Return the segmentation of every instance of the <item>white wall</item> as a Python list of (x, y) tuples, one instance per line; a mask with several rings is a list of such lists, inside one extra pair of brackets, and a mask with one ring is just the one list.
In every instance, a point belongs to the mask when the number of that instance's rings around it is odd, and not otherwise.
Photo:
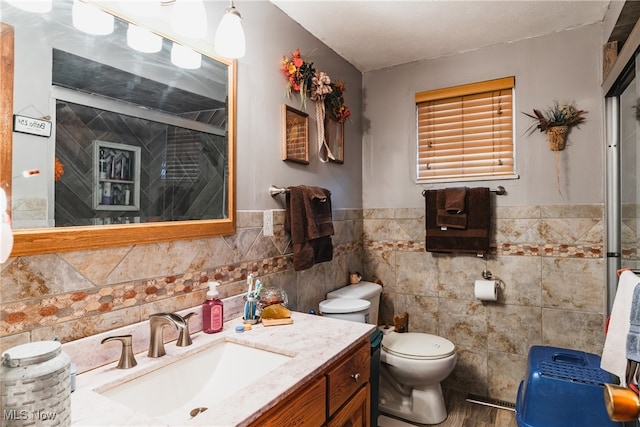
[[(496, 198), (498, 205), (509, 206), (603, 203), (604, 183), (603, 97), (600, 90), (603, 34), (602, 25), (597, 24), (541, 37), (485, 48), (477, 51), (417, 62), (364, 74), (363, 80), (363, 195), (364, 208), (424, 207), (424, 200), (421, 193), (424, 188), (438, 188), (456, 184), (424, 185), (415, 184), (415, 111), (414, 96), (416, 92), (505, 77), (513, 75), (516, 79), (515, 105), (516, 125), (515, 135), (517, 155), (516, 164), (519, 180), (481, 181), (461, 185), (495, 187), (502, 184), (509, 194)], [(556, 191), (554, 153), (550, 151), (544, 134), (537, 132), (530, 136), (523, 135), (532, 121), (520, 112), (546, 108), (555, 101), (574, 102), (577, 107), (588, 111), (586, 123), (570, 132), (567, 147), (560, 155), (563, 199)]]

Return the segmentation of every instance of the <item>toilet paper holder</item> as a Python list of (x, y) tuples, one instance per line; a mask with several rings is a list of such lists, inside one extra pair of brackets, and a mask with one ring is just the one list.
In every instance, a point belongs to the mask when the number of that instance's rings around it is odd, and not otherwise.
[(482, 275), (483, 279), (488, 280), (494, 279), (493, 275), (492, 275), (491, 271), (489, 271), (485, 269), (485, 270), (482, 271)]

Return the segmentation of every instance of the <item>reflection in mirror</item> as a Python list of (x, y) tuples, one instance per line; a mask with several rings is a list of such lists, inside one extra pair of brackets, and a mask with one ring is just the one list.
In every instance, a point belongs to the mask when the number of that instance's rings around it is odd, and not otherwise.
[[(13, 114), (51, 122), (51, 137), (13, 131), (13, 173), (1, 172), (3, 181), (12, 179), (11, 205), (18, 253), (23, 252), (20, 245), (25, 239), (32, 243), (44, 238), (54, 250), (59, 236), (60, 242), (93, 240), (88, 236), (45, 233), (42, 227), (64, 227), (64, 231), (101, 233), (102, 227), (76, 227), (109, 224), (133, 224), (121, 227), (110, 226), (110, 241), (119, 243), (118, 233), (127, 234), (127, 227), (138, 227), (134, 234), (148, 241), (233, 232), (233, 158), (235, 133), (235, 62), (216, 60), (188, 49), (192, 57), (189, 68), (176, 67), (176, 44), (166, 39), (144, 53), (130, 47), (127, 42), (130, 24), (117, 18), (111, 35), (92, 36), (76, 29), (71, 20), (71, 0), (53, 1), (53, 10), (44, 14), (27, 13), (2, 2), (1, 21), (14, 27), (15, 49)], [(173, 231), (162, 234), (161, 226), (169, 221)], [(39, 173), (25, 179), (23, 171), (38, 169)], [(176, 226), (190, 226), (192, 231), (181, 232)], [(38, 253), (39, 249), (25, 248), (24, 253)], [(143, 224), (155, 224), (146, 234)], [(94, 244), (79, 244), (78, 248), (101, 246)], [(122, 243), (136, 243), (125, 237)]]
[[(87, 35), (71, 27), (68, 12), (58, 2), (50, 14), (56, 17), (45, 24), (46, 32), (29, 50), (29, 55), (35, 55), (31, 72), (15, 74), (18, 95), (14, 103), (14, 111), (41, 104), (51, 114), (54, 141), (17, 133), (14, 137), (14, 156), (29, 156), (34, 165), (26, 164), (26, 169), (40, 169), (42, 173), (22, 183), (13, 182), (14, 227), (92, 225), (97, 224), (226, 218), (225, 183), (227, 172), (226, 120), (227, 65), (205, 58), (196, 71), (169, 65), (172, 43), (165, 39), (159, 52), (151, 54), (138, 52), (127, 45), (127, 23), (116, 19), (114, 33), (92, 42), (92, 49), (88, 50)], [(27, 82), (36, 80), (51, 81), (53, 89), (48, 91), (29, 91)], [(24, 33), (18, 22), (11, 22), (16, 29), (16, 43), (20, 45)], [(28, 140), (44, 149), (26, 154), (21, 148), (29, 145)], [(93, 152), (98, 140), (113, 144), (110, 148)], [(117, 144), (139, 148), (138, 157), (131, 150), (117, 150)], [(58, 167), (58, 176), (44, 165), (52, 163)], [(16, 68), (23, 53), (18, 46)], [(34, 19), (34, 15), (21, 13), (22, 18)], [(109, 170), (95, 173), (101, 165)], [(46, 103), (55, 103), (55, 109), (46, 107)], [(54, 161), (46, 157), (54, 152)], [(139, 207), (131, 202), (139, 198)], [(37, 110), (24, 112), (39, 115)], [(141, 173), (133, 175), (134, 167)], [(47, 150), (48, 143), (56, 148)]]

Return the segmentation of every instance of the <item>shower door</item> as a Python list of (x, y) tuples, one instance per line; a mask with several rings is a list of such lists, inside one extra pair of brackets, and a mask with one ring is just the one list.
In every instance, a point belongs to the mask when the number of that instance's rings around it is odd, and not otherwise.
[(640, 55), (636, 50), (610, 89), (605, 100), (606, 110), (607, 145), (606, 149), (607, 167), (607, 186), (606, 201), (607, 223), (607, 260), (609, 299), (610, 310), (617, 285), (616, 271), (621, 268), (630, 268), (640, 272), (640, 247), (639, 243), (640, 227), (640, 185), (638, 181), (640, 166), (640, 108), (640, 84), (637, 77), (640, 70)]
[[(638, 182), (638, 174), (640, 163), (639, 129), (640, 124), (636, 118), (640, 111), (636, 111), (636, 103), (640, 96), (636, 83), (638, 79), (634, 78), (631, 83), (620, 96), (620, 142), (619, 147), (620, 165), (619, 176), (620, 198), (620, 268), (628, 267), (636, 270), (640, 269), (640, 257), (638, 241), (639, 229), (639, 213), (640, 186)], [(638, 62), (635, 66), (637, 75)]]

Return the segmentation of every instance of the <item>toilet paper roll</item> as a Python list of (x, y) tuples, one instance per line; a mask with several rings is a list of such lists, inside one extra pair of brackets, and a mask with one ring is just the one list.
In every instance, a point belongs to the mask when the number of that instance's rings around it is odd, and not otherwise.
[(475, 280), (475, 298), (485, 301), (496, 301), (498, 296), (498, 288), (496, 280)]

